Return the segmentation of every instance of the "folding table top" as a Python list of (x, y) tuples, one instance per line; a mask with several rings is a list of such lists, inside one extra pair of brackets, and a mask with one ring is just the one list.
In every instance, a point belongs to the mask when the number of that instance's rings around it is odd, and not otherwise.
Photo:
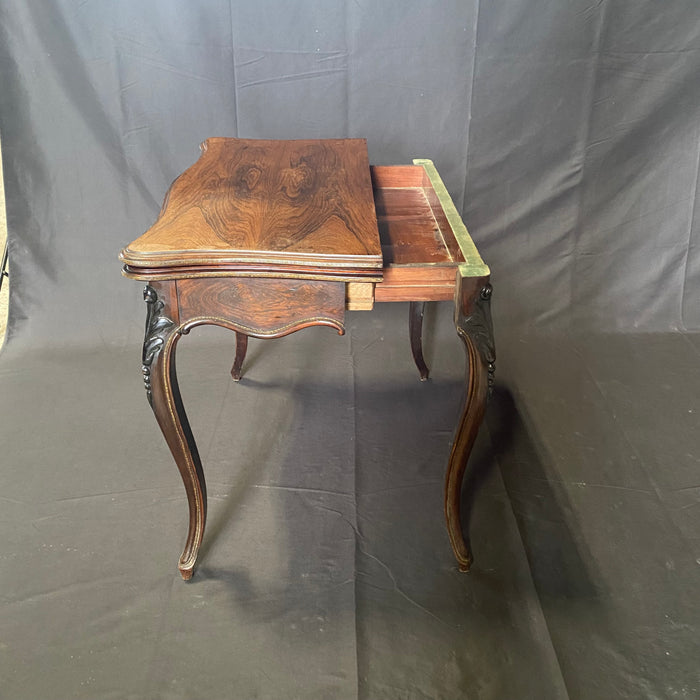
[(175, 180), (167, 195), (158, 219), (152, 227), (122, 251), (120, 258), (125, 264), (125, 275), (142, 277), (150, 272), (178, 274), (245, 273), (293, 274), (351, 280), (380, 281), (383, 262), (375, 211), (366, 141), (362, 139), (288, 140), (257, 140), (226, 138), (209, 138), (201, 145), (202, 153), (198, 161)]
[(414, 160), (413, 165), (369, 166), (365, 139), (339, 139), (286, 141), (210, 138), (203, 143), (200, 159), (173, 182), (155, 225), (121, 251), (125, 276), (145, 280), (244, 275), (377, 283), (377, 300), (451, 299), (457, 268), (463, 277), (475, 277), (489, 274), (432, 161)]

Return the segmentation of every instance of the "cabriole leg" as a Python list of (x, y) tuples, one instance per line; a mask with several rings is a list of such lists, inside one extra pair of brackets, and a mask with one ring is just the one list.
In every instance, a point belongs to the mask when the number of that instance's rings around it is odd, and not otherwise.
[(177, 465), (183, 480), (189, 505), (189, 525), (186, 543), (178, 565), (182, 577), (186, 580), (191, 578), (204, 531), (206, 516), (206, 486), (198, 452), (183, 405), (177, 381), (176, 366), (176, 346), (181, 334), (168, 314), (175, 314), (177, 309), (169, 310), (153, 287), (147, 286), (144, 292), (144, 298), (148, 306), (142, 368), (147, 395), (159, 425)]
[(411, 301), (409, 308), (409, 330), (412, 354), (416, 365), (419, 371), (421, 381), (427, 381), (429, 374), (429, 369), (426, 364), (423, 356), (422, 347), (422, 328), (425, 306), (425, 302)]
[(445, 511), (448, 533), (460, 571), (468, 571), (473, 559), (462, 529), (461, 520), (461, 494), (463, 477), (468, 460), (484, 416), (487, 396), (493, 381), (495, 354), (490, 310), (491, 286), (486, 278), (463, 278), (458, 274), (455, 302), (455, 323), (458, 334), (465, 346), (467, 362), (466, 381), (466, 397), (457, 428), (447, 470), (445, 490)]
[(231, 371), (231, 375), (234, 381), (240, 381), (242, 374), (241, 369), (246, 355), (248, 343), (248, 336), (245, 334), (240, 332), (236, 332), (236, 350), (234, 362)]

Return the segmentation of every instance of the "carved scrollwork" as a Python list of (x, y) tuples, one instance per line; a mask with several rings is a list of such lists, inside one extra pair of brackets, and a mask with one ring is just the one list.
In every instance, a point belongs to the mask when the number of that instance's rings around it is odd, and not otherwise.
[(486, 365), (488, 372), (488, 385), (490, 391), (494, 382), (496, 356), (490, 307), (490, 301), (492, 294), (492, 285), (488, 282), (481, 290), (478, 296), (474, 301), (468, 314), (460, 310), (456, 320), (456, 325), (459, 333), (470, 339)]
[(163, 346), (166, 338), (175, 326), (175, 322), (162, 313), (165, 304), (158, 297), (157, 292), (151, 286), (146, 286), (143, 293), (147, 308), (147, 312), (142, 357), (142, 371), (145, 389), (149, 404), (153, 405), (151, 382), (151, 367), (155, 358)]

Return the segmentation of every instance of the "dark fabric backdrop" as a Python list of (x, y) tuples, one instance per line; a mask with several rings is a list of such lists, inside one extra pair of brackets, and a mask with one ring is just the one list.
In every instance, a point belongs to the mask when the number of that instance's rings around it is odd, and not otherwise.
[[(0, 359), (0, 699), (278, 698), (540, 700), (697, 697), (700, 563), (697, 415), (700, 410), (700, 336), (674, 331), (700, 329), (700, 214), (697, 210), (700, 113), (700, 11), (696, 0), (254, 0), (51, 0), (0, 0), (0, 124), (7, 195), (11, 274), (10, 336)], [(432, 380), (420, 384), (408, 350), (405, 305), (378, 305), (372, 313), (349, 312), (345, 337), (317, 327), (276, 341), (252, 341), (240, 385), (229, 380), (233, 338), (221, 329), (200, 328), (180, 344), (178, 373), (209, 486), (209, 519), (197, 572), (186, 585), (174, 569), (187, 525), (183, 487), (143, 394), (140, 364), (144, 314), (141, 285), (122, 278), (116, 254), (153, 222), (170, 181), (199, 157), (198, 143), (210, 136), (285, 138), (366, 136), (373, 163), (404, 163), (417, 156), (434, 160), (493, 273), (498, 383), (468, 471), (464, 500), (476, 563), (469, 577), (457, 572), (442, 519), (442, 482), (464, 380), (464, 355), (447, 304), (429, 306), (425, 335)]]
[(700, 145), (700, 18), (695, 0), (592, 2), (588, 0), (513, 0), (484, 3), (473, 0), (352, 2), (348, 0), (235, 2), (227, 0), (28, 3), (8, 0), (2, 3), (0, 126), (2, 132), (13, 281), (9, 336), (21, 342), (91, 339), (118, 343), (141, 301), (119, 277), (115, 253), (152, 223), (169, 182), (198, 157), (198, 143), (211, 135), (273, 138), (367, 136), (373, 163), (403, 163), (416, 156), (434, 159), (493, 273), (498, 321), (542, 327), (644, 331), (700, 328), (700, 215), (696, 210)]

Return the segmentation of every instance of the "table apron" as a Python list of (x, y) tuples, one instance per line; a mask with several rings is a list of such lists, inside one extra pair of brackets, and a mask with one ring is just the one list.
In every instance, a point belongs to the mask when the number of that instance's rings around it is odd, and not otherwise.
[(340, 334), (344, 333), (345, 282), (289, 279), (231, 277), (176, 280), (176, 287), (180, 332), (186, 332), (198, 325), (209, 324), (220, 325), (253, 337), (279, 337), (311, 325), (326, 325), (336, 328)]

